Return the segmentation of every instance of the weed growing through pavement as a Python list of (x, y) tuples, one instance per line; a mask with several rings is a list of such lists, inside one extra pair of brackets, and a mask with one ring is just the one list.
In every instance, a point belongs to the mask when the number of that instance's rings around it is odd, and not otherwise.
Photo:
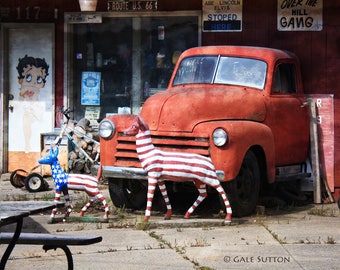
[(212, 245), (210, 244), (209, 244), (205, 238), (200, 238), (198, 239), (196, 238), (193, 243), (190, 243), (190, 247), (204, 247)]
[[(154, 231), (149, 231), (149, 236), (157, 240), (159, 243), (163, 248), (166, 246), (171, 249), (174, 249), (178, 254), (182, 255), (183, 259), (190, 261), (195, 267), (196, 270), (214, 270), (211, 268), (203, 266), (199, 266), (199, 264), (195, 259), (191, 259), (185, 254), (186, 252), (185, 247), (181, 247), (180, 244), (179, 246), (176, 239), (174, 247), (170, 242), (165, 240), (161, 235), (159, 235)], [(195, 239), (195, 242), (192, 243), (188, 246), (193, 247), (203, 247), (209, 245), (211, 245), (204, 239)], [(181, 227), (180, 231), (182, 232), (183, 230)]]
[(101, 250), (97, 252), (102, 254), (105, 253), (117, 252), (117, 249), (111, 248), (110, 248), (106, 251), (101, 251)]
[(307, 238), (306, 237), (305, 241), (302, 242), (305, 244), (321, 244), (321, 240), (319, 239), (321, 239), (319, 236), (318, 240), (311, 240)]
[(281, 239), (278, 234), (269, 229), (269, 227), (263, 223), (260, 224), (271, 234), (273, 238), (281, 244), (287, 244), (287, 241), (286, 243), (285, 238)]
[(81, 231), (85, 229), (86, 225), (84, 224), (80, 224), (80, 226), (79, 224), (75, 230), (76, 231)]
[(336, 242), (334, 238), (330, 236), (328, 236), (327, 239), (326, 244), (336, 244)]
[(266, 242), (261, 242), (257, 239), (258, 246), (259, 245), (264, 245), (265, 243)]
[(46, 193), (48, 194), (44, 194), (42, 197), (42, 200), (45, 201), (49, 201), (54, 200), (55, 195), (50, 193)]
[(330, 208), (324, 208), (323, 204), (321, 208), (315, 207), (311, 209), (307, 212), (310, 215), (322, 216), (329, 217), (334, 217), (338, 216), (335, 210)]
[[(311, 245), (316, 244), (320, 244), (318, 245), (322, 244), (321, 237), (320, 237), (316, 240), (311, 240), (308, 238), (307, 238), (304, 240), (300, 240), (295, 243), (299, 244), (307, 244)], [(334, 238), (330, 236), (329, 237), (328, 235), (327, 240), (324, 241), (325, 244), (336, 244), (336, 242)]]

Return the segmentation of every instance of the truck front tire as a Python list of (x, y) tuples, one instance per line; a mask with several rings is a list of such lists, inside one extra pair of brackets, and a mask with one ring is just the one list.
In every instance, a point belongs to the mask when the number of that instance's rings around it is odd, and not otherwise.
[(137, 210), (141, 209), (145, 207), (147, 190), (147, 187), (144, 186), (142, 182), (137, 180), (121, 179), (109, 179), (108, 184), (109, 182), (109, 191), (112, 202), (116, 207), (123, 208), (127, 208)]
[(245, 156), (238, 175), (233, 181), (221, 183), (226, 192), (232, 208), (233, 216), (237, 216), (239, 217), (246, 216), (252, 214), (256, 206), (258, 200), (260, 187), (260, 178), (261, 176), (258, 162), (255, 154), (249, 149)]

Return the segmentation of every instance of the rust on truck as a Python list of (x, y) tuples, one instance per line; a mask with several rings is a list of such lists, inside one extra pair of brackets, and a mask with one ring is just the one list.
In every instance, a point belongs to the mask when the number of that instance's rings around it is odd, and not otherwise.
[[(211, 157), (221, 181), (227, 192), (235, 214), (241, 216), (250, 214), (255, 209), (261, 185), (274, 182), (277, 177), (278, 168), (304, 164), (308, 156), (309, 142), (309, 126), (308, 109), (303, 89), (298, 58), (290, 52), (269, 48), (234, 46), (208, 46), (189, 49), (182, 53), (177, 62), (166, 90), (149, 97), (144, 104), (140, 114), (149, 125), (154, 145), (164, 150), (171, 151), (192, 152)], [(101, 149), (101, 164), (103, 168), (103, 175), (109, 177), (110, 192), (113, 202), (119, 206), (137, 207), (145, 201), (146, 174), (141, 168), (135, 148), (135, 139), (124, 135), (123, 130), (129, 126), (134, 119), (133, 115), (114, 115), (102, 120), (99, 131), (103, 134), (100, 141)]]

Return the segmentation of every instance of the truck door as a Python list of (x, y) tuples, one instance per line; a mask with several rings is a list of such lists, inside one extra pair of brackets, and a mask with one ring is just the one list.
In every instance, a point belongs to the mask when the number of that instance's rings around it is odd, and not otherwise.
[(290, 63), (282, 63), (277, 65), (274, 72), (271, 93), (268, 104), (268, 112), (266, 121), (272, 129), (276, 146), (276, 165), (284, 165), (303, 162), (307, 156), (309, 137), (309, 127), (308, 108), (305, 102), (305, 97), (298, 91), (297, 84), (296, 68), (294, 64)]

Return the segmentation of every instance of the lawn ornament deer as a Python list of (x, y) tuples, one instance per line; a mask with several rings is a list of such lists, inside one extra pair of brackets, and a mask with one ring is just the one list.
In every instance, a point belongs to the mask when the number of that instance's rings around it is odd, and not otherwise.
[[(66, 174), (60, 165), (58, 158), (58, 151), (59, 153), (58, 145), (51, 145), (49, 154), (37, 161), (41, 164), (47, 164), (51, 166), (52, 177), (56, 188), (55, 197), (55, 202), (59, 202), (60, 200), (61, 193), (63, 193), (65, 201), (66, 209), (65, 217), (69, 216), (72, 210), (72, 207), (69, 195), (68, 190), (72, 190), (85, 191), (89, 197), (89, 201), (84, 205), (80, 212), (80, 216), (83, 216), (89, 206), (93, 203), (95, 199), (99, 199), (102, 203), (104, 207), (105, 211), (104, 219), (107, 219), (109, 214), (109, 207), (104, 196), (100, 192), (98, 188), (98, 184), (100, 173), (98, 173), (98, 179), (94, 177), (89, 175), (75, 174)], [(53, 209), (51, 214), (51, 218), (54, 218), (57, 211), (57, 208)]]
[(158, 185), (164, 199), (167, 209), (165, 219), (170, 219), (172, 214), (172, 209), (170, 201), (168, 197), (164, 179), (178, 182), (189, 181), (193, 181), (199, 193), (198, 197), (191, 207), (190, 207), (183, 218), (188, 218), (202, 201), (206, 198), (207, 194), (206, 185), (210, 186), (216, 189), (222, 198), (224, 202), (227, 213), (225, 219), (225, 223), (231, 222), (232, 214), (232, 210), (225, 192), (218, 179), (216, 173), (215, 168), (210, 158), (201, 155), (189, 153), (171, 152), (163, 151), (154, 147), (152, 143), (149, 127), (139, 115), (136, 120), (129, 128), (124, 131), (125, 135), (136, 136), (136, 150), (143, 169), (147, 172), (148, 182), (147, 204), (145, 214), (144, 221), (148, 221), (151, 215), (152, 203), (156, 186)]

